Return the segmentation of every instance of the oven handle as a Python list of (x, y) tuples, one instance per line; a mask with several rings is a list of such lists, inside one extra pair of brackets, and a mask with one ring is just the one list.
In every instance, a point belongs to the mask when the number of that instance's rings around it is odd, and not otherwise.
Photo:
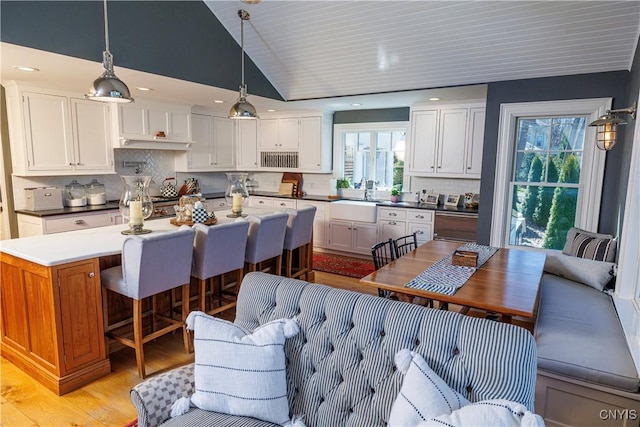
[(437, 216), (461, 217), (466, 218), (477, 218), (479, 214), (473, 213), (466, 213), (452, 212), (448, 212), (436, 211), (435, 214)]

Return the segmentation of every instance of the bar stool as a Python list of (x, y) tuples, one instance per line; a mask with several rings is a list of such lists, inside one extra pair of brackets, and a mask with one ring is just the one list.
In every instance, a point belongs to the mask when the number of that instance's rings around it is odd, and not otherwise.
[[(209, 227), (199, 223), (194, 225), (195, 232), (194, 249), (191, 275), (199, 280), (199, 298), (200, 310), (212, 315), (233, 308), (236, 304), (235, 299), (226, 298), (224, 294), (229, 294), (224, 287), (224, 274), (235, 271), (236, 275), (235, 290), (231, 295), (237, 297), (237, 292), (242, 281), (244, 273), (244, 260), (250, 222), (243, 220), (233, 222)], [(207, 311), (206, 306), (208, 285), (212, 284), (213, 279), (216, 279), (218, 286), (218, 294), (216, 298), (221, 306)], [(213, 290), (209, 295), (213, 295)]]
[[(107, 290), (120, 294), (133, 300), (133, 339), (115, 332), (116, 327), (108, 325), (108, 316), (105, 316), (105, 327), (106, 335), (120, 343), (135, 350), (138, 374), (142, 378), (146, 377), (144, 362), (143, 344), (182, 327), (185, 351), (190, 353), (190, 339), (186, 329), (185, 320), (189, 312), (188, 304), (183, 305), (180, 321), (156, 312), (155, 295), (181, 286), (183, 302), (189, 299), (189, 286), (195, 231), (186, 225), (174, 232), (160, 233), (143, 237), (134, 235), (125, 238), (122, 249), (122, 265), (109, 268), (101, 271), (101, 281), (103, 289), (103, 301), (107, 301)], [(143, 299), (153, 297), (152, 310), (153, 323), (151, 333), (143, 336)], [(156, 323), (159, 318), (169, 325), (155, 331)]]
[[(316, 206), (308, 206), (298, 210), (292, 209), (285, 210), (289, 216), (286, 229), (283, 248), (285, 255), (285, 276), (295, 278), (304, 276), (307, 281), (310, 271), (310, 260), (312, 253), (313, 224), (316, 211)], [(293, 251), (298, 249), (298, 267), (297, 271), (293, 272)]]
[(258, 216), (251, 216), (247, 217), (249, 224), (248, 237), (244, 260), (248, 271), (256, 271), (258, 264), (266, 261), (273, 260), (275, 265), (275, 270), (274, 274), (280, 274), (282, 266), (282, 255), (287, 222), (289, 216), (285, 211), (271, 214)]

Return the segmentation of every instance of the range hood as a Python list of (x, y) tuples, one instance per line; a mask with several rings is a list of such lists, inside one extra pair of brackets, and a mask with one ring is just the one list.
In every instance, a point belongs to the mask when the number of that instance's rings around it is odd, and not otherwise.
[(150, 138), (142, 137), (137, 137), (131, 138), (123, 137), (119, 137), (114, 148), (129, 149), (143, 149), (166, 150), (182, 151), (189, 150), (194, 142), (192, 141), (176, 139), (149, 137)]

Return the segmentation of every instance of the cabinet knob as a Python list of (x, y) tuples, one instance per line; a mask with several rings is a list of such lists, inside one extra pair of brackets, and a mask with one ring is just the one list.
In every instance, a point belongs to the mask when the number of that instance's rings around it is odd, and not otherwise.
[(430, 166), (431, 169), (435, 169), (434, 168), (433, 164), (432, 166)]
[(424, 232), (420, 230), (415, 232), (418, 234), (424, 234)]
[(85, 221), (81, 219), (77, 220), (74, 223), (77, 225), (81, 225), (85, 224)]
[(397, 223), (393, 221), (390, 221), (389, 224), (392, 225), (397, 225)]
[(393, 217), (397, 216), (397, 214), (392, 212), (388, 214), (390, 215), (388, 216), (395, 216)]
[(94, 272), (90, 272), (88, 275), (89, 278), (93, 278), (95, 276)]
[(438, 169), (442, 168), (442, 166), (438, 166)]
[(69, 164), (70, 166), (74, 166), (74, 163), (70, 162)]
[(280, 203), (280, 206), (285, 207), (286, 207), (286, 203)]
[(416, 218), (420, 219), (424, 219), (424, 216), (422, 215), (416, 215)]
[(471, 166), (468, 166), (467, 169), (471, 169)]

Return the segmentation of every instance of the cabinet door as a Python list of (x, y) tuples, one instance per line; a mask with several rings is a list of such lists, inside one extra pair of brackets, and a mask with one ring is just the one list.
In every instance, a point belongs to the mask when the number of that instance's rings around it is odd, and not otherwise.
[(169, 138), (185, 140), (192, 140), (190, 117), (192, 116), (187, 112), (174, 112), (169, 112), (169, 118), (170, 132), (168, 135)]
[(411, 167), (411, 171), (429, 174), (435, 173), (436, 160), (437, 124), (438, 112), (434, 110), (418, 111), (412, 113), (411, 124), (411, 152), (412, 156)]
[(167, 138), (172, 138), (170, 131), (169, 124), (169, 114), (166, 110), (159, 108), (150, 108), (146, 110), (146, 121), (147, 125), (145, 130), (148, 136), (155, 136), (159, 132), (164, 132)]
[(213, 163), (212, 156), (213, 134), (213, 117), (208, 115), (198, 114), (192, 114), (192, 135), (194, 143), (191, 147), (189, 154), (189, 159), (188, 170), (210, 170)]
[(321, 170), (322, 150), (322, 117), (301, 117), (299, 129), (299, 168), (306, 170)]
[(146, 136), (145, 117), (145, 111), (143, 107), (135, 103), (131, 103), (129, 104), (122, 104), (113, 106), (118, 108), (119, 116), (120, 135), (124, 137), (137, 137)]
[(260, 148), (263, 150), (274, 150), (278, 149), (278, 119), (260, 119)]
[(274, 199), (266, 197), (255, 196), (251, 196), (250, 198), (249, 196), (249, 206), (254, 207), (273, 207), (274, 205)]
[(58, 269), (60, 309), (62, 321), (64, 357), (64, 371), (69, 372), (89, 363), (103, 359), (105, 354), (103, 331), (100, 286), (96, 276), (99, 272), (98, 260), (91, 260), (86, 262)]
[(409, 222), (407, 225), (407, 234), (413, 234), (415, 231), (418, 244), (418, 246), (428, 241), (433, 239), (433, 225), (429, 223), (415, 223)]
[(327, 203), (323, 202), (312, 202), (301, 200), (297, 200), (297, 209), (309, 206), (316, 206), (316, 212), (314, 217), (313, 230), (313, 247), (325, 248), (327, 244), (327, 230), (326, 232), (327, 225), (325, 215), (325, 207)]
[(386, 220), (380, 222), (379, 226), (380, 232), (379, 241), (386, 240), (390, 238), (394, 240), (398, 238), (406, 235), (406, 223), (402, 221)]
[(109, 134), (109, 121), (108, 108), (106, 104), (89, 100), (74, 98), (70, 99), (74, 133), (75, 149), (75, 170), (114, 171), (113, 156), (113, 151)]
[(470, 177), (476, 177), (480, 179), (483, 152), (483, 146), (485, 122), (485, 108), (470, 108), (469, 125), (469, 132), (466, 150), (466, 175)]
[(226, 203), (226, 199), (224, 198), (215, 198), (217, 199), (206, 200), (205, 204), (207, 211), (216, 211), (221, 210), (230, 209), (230, 206)]
[(234, 157), (233, 153), (234, 143), (234, 121), (228, 118), (214, 117), (213, 120), (213, 127), (214, 135), (213, 139), (214, 161), (214, 166), (218, 168), (232, 168), (234, 164)]
[(257, 142), (257, 120), (236, 120), (237, 126), (238, 162), (237, 163), (238, 169), (243, 170), (249, 170), (256, 169), (258, 165)]
[(25, 129), (25, 141), (27, 145), (28, 171), (56, 171), (73, 170), (75, 162), (73, 155), (73, 138), (67, 97), (63, 96), (24, 92), (24, 105)]
[(327, 244), (327, 248), (348, 252), (352, 250), (352, 223), (348, 222), (334, 221), (329, 221), (329, 236)]
[(371, 254), (371, 247), (378, 241), (377, 236), (377, 227), (375, 224), (353, 223), (353, 242), (352, 251), (365, 254)]
[(299, 146), (299, 119), (297, 118), (284, 118), (278, 119), (278, 148), (284, 150), (297, 150)]
[(436, 168), (436, 173), (441, 174), (465, 174), (464, 146), (466, 139), (466, 130), (468, 109), (464, 108), (459, 109), (441, 110), (439, 118), (439, 137), (438, 152)]

